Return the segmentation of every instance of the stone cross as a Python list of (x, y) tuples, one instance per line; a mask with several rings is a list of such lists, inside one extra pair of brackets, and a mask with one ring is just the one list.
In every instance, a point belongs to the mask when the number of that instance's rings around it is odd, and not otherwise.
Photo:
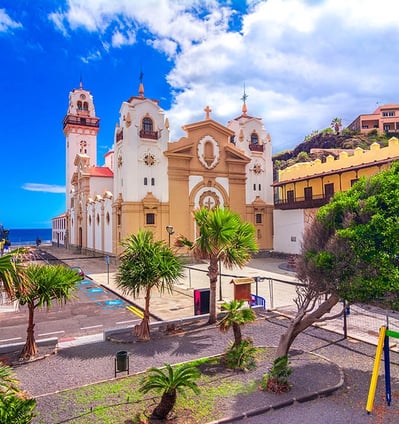
[(212, 111), (209, 106), (205, 106), (207, 107), (203, 110), (206, 112), (206, 116), (205, 118), (206, 120), (210, 119), (210, 112)]

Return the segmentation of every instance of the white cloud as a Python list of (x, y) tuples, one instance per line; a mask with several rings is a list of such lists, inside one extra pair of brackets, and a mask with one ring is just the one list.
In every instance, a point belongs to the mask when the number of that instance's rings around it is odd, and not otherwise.
[(82, 62), (87, 63), (95, 61), (101, 60), (102, 56), (100, 51), (99, 50), (95, 51), (89, 52), (87, 56), (81, 57)]
[[(396, 0), (363, 0), (360, 7), (358, 3), (345, 0), (249, 0), (246, 14), (242, 16), (242, 28), (229, 28), (234, 11), (216, 1), (159, 0), (68, 0), (66, 12), (58, 12), (52, 19), (57, 28), (66, 32), (79, 28), (98, 33), (106, 50), (133, 44), (140, 33), (152, 47), (165, 54), (173, 65), (167, 79), (176, 95), (168, 115), (175, 137), (181, 136), (180, 125), (204, 118), (203, 108), (208, 104), (213, 109), (212, 116), (223, 123), (240, 113), (243, 85), (245, 81), (248, 94), (248, 113), (263, 118), (266, 127), (272, 136), (274, 150), (278, 151), (295, 145), (314, 130), (329, 126), (332, 118), (341, 117), (347, 126), (359, 113), (372, 112), (376, 101), (391, 103), (399, 102), (394, 89), (397, 84), (399, 48), (398, 38), (399, 28), (395, 12)], [(83, 60), (101, 59), (101, 52), (97, 51)]]
[(7, 14), (5, 9), (0, 9), (0, 32), (6, 32), (10, 31), (14, 29), (22, 28), (22, 24), (11, 19), (9, 15)]
[[(216, 32), (197, 46), (182, 52), (176, 59), (174, 68), (168, 76), (168, 81), (179, 93), (169, 114), (170, 123), (180, 119), (182, 111), (193, 107), (193, 119), (203, 116), (202, 108), (209, 102), (214, 111), (213, 116), (222, 122), (226, 111), (234, 105), (238, 114), (240, 106), (240, 88), (245, 80), (249, 97), (247, 102), (249, 114), (263, 118), (267, 130), (271, 132), (274, 152), (293, 147), (314, 130), (328, 127), (333, 117), (340, 116), (346, 126), (361, 113), (373, 112), (375, 101), (383, 97), (387, 103), (399, 102), (393, 90), (398, 69), (395, 58), (399, 53), (399, 45), (396, 41), (399, 28), (392, 18), (393, 2), (389, 0), (379, 2), (379, 11), (375, 14), (375, 3), (368, 1), (362, 3), (361, 11), (354, 7), (354, 2), (331, 0), (311, 3), (297, 0), (269, 0), (256, 3), (248, 14), (243, 17), (243, 31), (234, 33)], [(227, 108), (222, 102), (231, 102)]]
[(36, 183), (25, 183), (22, 187), (23, 190), (30, 191), (44, 192), (51, 193), (60, 193), (65, 194), (65, 186), (53, 185), (44, 184)]
[(136, 41), (136, 36), (134, 31), (130, 31), (126, 34), (123, 34), (121, 31), (117, 30), (113, 32), (112, 39), (112, 46), (115, 47), (121, 47), (124, 45), (131, 45), (135, 43)]

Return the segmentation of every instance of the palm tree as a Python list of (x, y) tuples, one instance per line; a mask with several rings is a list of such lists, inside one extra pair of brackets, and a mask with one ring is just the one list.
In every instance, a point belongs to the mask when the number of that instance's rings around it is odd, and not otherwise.
[(3, 365), (0, 361), (0, 423), (27, 424), (31, 423), (34, 416), (34, 409), (36, 405), (36, 400), (32, 398), (27, 397), (25, 393), (19, 388), (19, 383), (12, 374), (12, 370), (10, 367)]
[(166, 373), (159, 369), (154, 367), (148, 370), (150, 374), (141, 382), (140, 392), (147, 393), (152, 390), (162, 394), (161, 400), (152, 413), (152, 417), (159, 419), (165, 419), (175, 406), (177, 395), (178, 393), (186, 397), (185, 389), (188, 388), (192, 390), (195, 394), (199, 394), (200, 391), (195, 380), (199, 378), (200, 374), (199, 370), (194, 365), (186, 364), (173, 369), (170, 364), (165, 364)]
[(339, 134), (340, 130), (342, 127), (342, 119), (337, 117), (333, 119), (331, 123), (331, 126), (335, 131), (337, 135)]
[(209, 260), (208, 273), (210, 284), (210, 307), (209, 324), (216, 323), (216, 286), (219, 273), (219, 262), (230, 269), (236, 266), (242, 267), (251, 259), (251, 254), (257, 251), (257, 245), (255, 239), (255, 227), (250, 223), (242, 221), (240, 216), (236, 213), (228, 209), (218, 207), (211, 210), (203, 208), (194, 212), (194, 216), (199, 230), (199, 236), (193, 243), (181, 235), (177, 240), (177, 246), (187, 246), (192, 250), (195, 257), (199, 259), (205, 259)]
[(34, 334), (34, 313), (36, 308), (46, 307), (51, 308), (53, 299), (57, 301), (61, 304), (64, 303), (72, 297), (77, 282), (80, 281), (80, 276), (73, 270), (62, 265), (47, 265), (29, 264), (26, 269), (26, 274), (29, 279), (29, 289), (25, 292), (16, 292), (17, 297), (21, 305), (27, 305), (29, 314), (26, 343), (20, 355), (20, 359), (28, 359), (36, 355), (38, 351)]
[(16, 291), (22, 292), (27, 288), (28, 282), (26, 275), (24, 271), (25, 268), (21, 265), (21, 251), (24, 252), (24, 250), (19, 249), (11, 253), (1, 256), (0, 257), (0, 280), (2, 283), (2, 289), (6, 292), (8, 296), (11, 300), (15, 299), (15, 295)]
[(231, 302), (227, 302), (223, 303), (221, 307), (223, 311), (226, 311), (227, 313), (222, 319), (219, 323), (219, 329), (223, 332), (227, 332), (231, 327), (233, 330), (234, 338), (234, 342), (233, 347), (237, 347), (241, 344), (242, 340), (241, 326), (254, 321), (256, 317), (254, 311), (248, 307), (244, 307), (244, 300), (232, 300)]
[(141, 324), (135, 328), (135, 334), (142, 340), (150, 340), (149, 324), (150, 316), (150, 300), (152, 288), (157, 288), (161, 293), (166, 290), (171, 292), (174, 283), (183, 276), (182, 266), (178, 259), (164, 241), (155, 241), (152, 232), (147, 230), (140, 230), (136, 235), (132, 235), (123, 241), (122, 245), (125, 249), (120, 258), (120, 263), (116, 279), (116, 284), (118, 288), (122, 289), (123, 293), (132, 295), (135, 299), (143, 290), (145, 293), (145, 301), (144, 314)]

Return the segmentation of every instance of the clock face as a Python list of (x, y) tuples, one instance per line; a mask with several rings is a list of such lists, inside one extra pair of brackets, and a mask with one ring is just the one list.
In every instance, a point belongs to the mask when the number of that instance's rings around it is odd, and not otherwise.
[(81, 94), (80, 97), (82, 100), (86, 99), (86, 98), (85, 94)]

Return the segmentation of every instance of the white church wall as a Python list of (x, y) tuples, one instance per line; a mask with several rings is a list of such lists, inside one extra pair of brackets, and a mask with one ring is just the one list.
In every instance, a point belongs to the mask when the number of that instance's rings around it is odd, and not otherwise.
[(198, 175), (190, 175), (189, 178), (189, 192), (191, 193), (193, 189), (195, 186), (203, 181), (203, 177)]
[(102, 212), (103, 202), (102, 200), (95, 202), (95, 210), (94, 231), (94, 249), (100, 251), (102, 250), (102, 228), (104, 224), (104, 217)]
[[(167, 147), (169, 140), (169, 130), (165, 126), (165, 119), (163, 111), (159, 106), (149, 99), (133, 99), (131, 104), (126, 102), (121, 107), (120, 125), (123, 130), (123, 139), (115, 143), (116, 161), (122, 158), (122, 164), (115, 171), (115, 180), (113, 192), (116, 196), (121, 193), (124, 201), (140, 201), (150, 192), (162, 202), (168, 202), (168, 179), (164, 177), (167, 175), (167, 160), (163, 154)], [(140, 137), (140, 129), (144, 117), (150, 117), (153, 122), (153, 131), (158, 131), (160, 137), (155, 140)], [(147, 186), (143, 183), (147, 177)]]
[(105, 219), (104, 226), (104, 251), (107, 253), (112, 253), (112, 199), (107, 198), (105, 199), (104, 200), (104, 215)]
[(273, 216), (274, 226), (274, 240), (273, 245), (274, 251), (292, 254), (299, 254), (304, 231), (304, 213), (302, 209), (295, 210), (274, 210)]
[(94, 199), (95, 199), (96, 195), (100, 195), (101, 197), (104, 192), (104, 191), (108, 191), (112, 192), (113, 188), (113, 178), (107, 177), (101, 177), (98, 176), (90, 178), (90, 197)]

